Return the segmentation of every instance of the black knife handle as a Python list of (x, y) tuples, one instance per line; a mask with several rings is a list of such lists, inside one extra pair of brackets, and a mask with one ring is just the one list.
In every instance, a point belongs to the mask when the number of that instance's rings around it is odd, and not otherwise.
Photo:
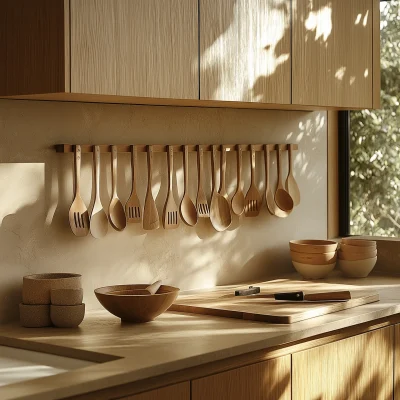
[(303, 301), (304, 299), (304, 293), (301, 291), (296, 291), (296, 292), (276, 293), (274, 295), (275, 300), (298, 301)]

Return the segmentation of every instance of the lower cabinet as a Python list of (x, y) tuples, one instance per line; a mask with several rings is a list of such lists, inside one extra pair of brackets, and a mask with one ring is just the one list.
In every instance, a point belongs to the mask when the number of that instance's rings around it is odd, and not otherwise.
[[(299, 400), (310, 399), (339, 400), (343, 399), (350, 400), (385, 400), (393, 398), (393, 338), (394, 328), (391, 326), (355, 336), (300, 352), (292, 354), (292, 400)], [(399, 329), (397, 325), (397, 334), (399, 334)]]
[(184, 400), (190, 400), (190, 382), (184, 382), (182, 383), (173, 385), (162, 388), (139, 394), (120, 398), (122, 400)]
[(270, 400), (274, 399), (285, 400), (291, 400), (291, 364), (290, 355), (235, 369), (221, 373), (198, 379), (192, 381), (192, 400), (243, 400), (247, 399), (256, 400)]
[(395, 359), (394, 368), (394, 386), (395, 384), (394, 391), (394, 400), (400, 400), (400, 324), (396, 324), (398, 325), (395, 325), (395, 356), (394, 361)]

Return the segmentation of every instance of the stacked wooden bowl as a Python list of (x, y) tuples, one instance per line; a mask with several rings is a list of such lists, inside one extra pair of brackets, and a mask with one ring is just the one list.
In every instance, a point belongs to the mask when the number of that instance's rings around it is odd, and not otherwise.
[(347, 238), (343, 238), (338, 252), (339, 262), (339, 268), (347, 277), (362, 278), (368, 276), (376, 264), (377, 258), (377, 247), (375, 241)]
[(327, 276), (334, 268), (336, 264), (337, 256), (336, 250), (337, 248), (337, 243), (333, 241), (323, 240), (292, 240), (289, 244), (292, 262), (296, 270), (306, 279), (321, 279)]

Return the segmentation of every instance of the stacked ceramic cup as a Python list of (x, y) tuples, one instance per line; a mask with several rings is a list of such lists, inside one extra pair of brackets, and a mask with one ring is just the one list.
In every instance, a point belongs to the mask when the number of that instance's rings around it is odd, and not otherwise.
[(375, 241), (347, 238), (343, 238), (338, 252), (339, 264), (339, 268), (347, 277), (362, 278), (367, 277), (374, 267), (377, 261), (377, 247)]
[(46, 274), (28, 275), (23, 278), (23, 288), (22, 293), (23, 301), (20, 305), (20, 321), (22, 326), (27, 327), (45, 327), (54, 325), (58, 327), (76, 327), (81, 323), (84, 317), (85, 310), (85, 306), (82, 302), (83, 292), (81, 286), (81, 275), (69, 273), (48, 273)]

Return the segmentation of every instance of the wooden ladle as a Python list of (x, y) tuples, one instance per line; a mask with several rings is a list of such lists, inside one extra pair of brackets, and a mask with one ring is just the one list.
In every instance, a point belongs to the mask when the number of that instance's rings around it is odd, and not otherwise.
[(180, 212), (182, 219), (187, 225), (192, 226), (196, 225), (198, 218), (197, 211), (195, 206), (188, 193), (188, 147), (186, 144), (184, 147), (184, 194), (180, 206)]
[(232, 199), (231, 206), (232, 204), (232, 210), (236, 215), (240, 215), (244, 212), (245, 204), (245, 199), (242, 187), (241, 177), (242, 167), (242, 149), (240, 145), (237, 145), (237, 189)]
[(94, 195), (95, 199), (93, 207), (90, 218), (90, 231), (93, 237), (98, 238), (105, 236), (108, 230), (108, 218), (106, 213), (103, 208), (100, 198), (100, 147), (95, 145), (93, 154), (94, 160), (95, 188), (95, 193)]
[(152, 295), (156, 294), (160, 287), (163, 281), (159, 280), (143, 289), (132, 289), (120, 290), (107, 293), (109, 294), (126, 296), (135, 295)]
[(117, 195), (117, 147), (112, 145), (112, 196), (111, 201), (109, 207), (109, 211), (110, 221), (112, 226), (115, 230), (120, 231), (124, 230), (127, 224), (127, 222), (124, 208), (120, 200)]
[(287, 212), (292, 211), (293, 207), (294, 207), (293, 200), (287, 191), (284, 189), (282, 179), (281, 156), (282, 149), (281, 149), (280, 145), (277, 145), (277, 163), (278, 177), (278, 181), (277, 188), (275, 194), (275, 202), (280, 209)]

